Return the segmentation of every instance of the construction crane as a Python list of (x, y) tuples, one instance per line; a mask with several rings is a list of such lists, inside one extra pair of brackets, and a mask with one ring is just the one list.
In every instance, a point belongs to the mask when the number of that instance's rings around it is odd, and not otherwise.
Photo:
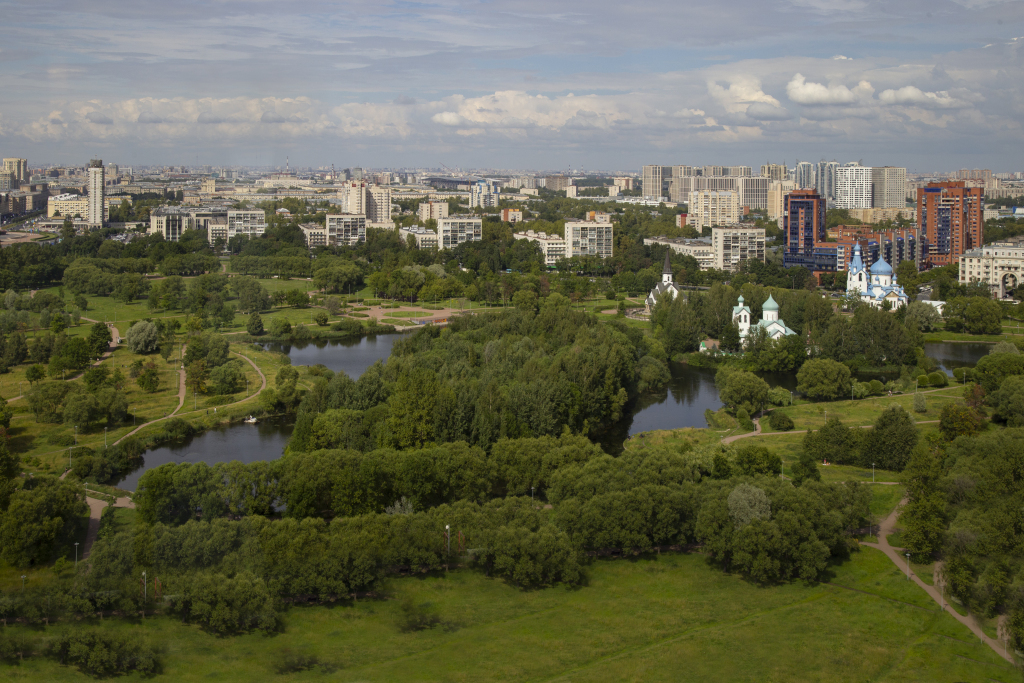
[(454, 176), (454, 175), (458, 175), (458, 172), (448, 167), (442, 163), (441, 166), (444, 169)]

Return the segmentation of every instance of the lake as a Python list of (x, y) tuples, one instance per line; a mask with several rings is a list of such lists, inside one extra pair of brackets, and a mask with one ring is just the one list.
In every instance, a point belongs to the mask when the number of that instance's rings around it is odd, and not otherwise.
[[(619, 422), (609, 428), (598, 440), (607, 453), (619, 454), (627, 437), (646, 431), (707, 426), (704, 415), (706, 409), (717, 410), (722, 406), (714, 383), (715, 369), (701, 368), (671, 362), (671, 381), (663, 389), (646, 393), (638, 398)], [(256, 425), (236, 424), (205, 432), (183, 443), (155, 449), (144, 454), (144, 467), (124, 479), (118, 486), (132, 491), (144, 470), (170, 462), (204, 462), (211, 464), (236, 460), (247, 462), (280, 458), (291, 434), (292, 426), (281, 421), (267, 421)], [(332, 341), (299, 345), (270, 345), (271, 350), (287, 353), (295, 365), (323, 364), (334, 371), (342, 371), (356, 379), (378, 359), (387, 359), (398, 335), (381, 335), (353, 340)], [(955, 367), (972, 366), (992, 348), (991, 344), (942, 342), (925, 344), (925, 352), (949, 375)], [(787, 373), (759, 373), (771, 386), (796, 391), (796, 375)], [(874, 378), (865, 376), (862, 381)]]

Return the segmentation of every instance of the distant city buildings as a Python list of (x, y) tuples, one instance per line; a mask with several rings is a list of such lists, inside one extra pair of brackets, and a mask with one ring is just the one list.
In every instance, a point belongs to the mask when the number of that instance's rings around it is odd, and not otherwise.
[(104, 200), (105, 188), (105, 170), (101, 160), (94, 159), (90, 161), (88, 172), (88, 214), (86, 218), (89, 227), (101, 227), (106, 223), (108, 216), (106, 204)]
[(328, 246), (328, 237), (327, 228), (317, 223), (304, 223), (297, 226), (302, 230), (307, 248), (311, 248), (324, 246)]
[(550, 268), (554, 268), (558, 260), (567, 257), (567, 247), (565, 239), (557, 235), (550, 235), (543, 232), (536, 232), (531, 230), (524, 232), (518, 232), (513, 234), (514, 239), (524, 239), (538, 244), (544, 257), (546, 266)]
[(21, 158), (3, 158), (3, 171), (10, 174), (12, 178), (12, 185), (20, 186), (21, 183), (27, 183), (30, 179), (28, 169), (27, 159)]
[(367, 216), (359, 214), (326, 214), (326, 222), (327, 244), (331, 246), (354, 246), (366, 240)]
[(571, 185), (571, 181), (568, 176), (560, 175), (556, 175), (552, 176), (545, 177), (545, 188), (555, 192), (564, 191)]
[(493, 208), (498, 206), (500, 199), (500, 194), (492, 189), (491, 184), (486, 181), (481, 181), (472, 185), (470, 191), (470, 208)]
[(662, 236), (643, 239), (646, 246), (655, 245), (664, 245), (676, 253), (693, 257), (697, 262), (701, 270), (706, 270), (716, 267), (716, 258), (711, 238), (670, 238)]
[(417, 215), (419, 219), (424, 222), (430, 220), (438, 221), (442, 218), (448, 217), (449, 213), (449, 206), (448, 202), (437, 201), (439, 202), (429, 201), (419, 204)]
[(836, 186), (835, 207), (842, 209), (849, 209), (872, 208), (873, 197), (872, 188), (872, 168), (853, 163), (841, 166), (836, 171)]
[(836, 270), (834, 253), (830, 261), (825, 254), (816, 253), (815, 249), (821, 243), (826, 242), (826, 200), (813, 189), (795, 189), (785, 196), (785, 214), (783, 218), (783, 232), (786, 243), (784, 250), (784, 266), (803, 266), (813, 271), (824, 270)]
[(699, 231), (703, 231), (704, 227), (731, 225), (738, 223), (741, 218), (739, 197), (737, 192), (731, 191), (696, 191), (691, 193), (688, 208), (687, 223)]
[(715, 268), (730, 272), (736, 272), (742, 263), (751, 260), (765, 262), (765, 229), (756, 227), (753, 223), (744, 225), (728, 227), (712, 227), (712, 249), (714, 253)]
[(610, 258), (613, 254), (613, 243), (614, 229), (609, 215), (595, 212), (591, 212), (586, 221), (565, 221), (565, 240), (567, 247), (568, 258), (577, 257), (595, 256), (599, 258)]
[(515, 224), (523, 221), (523, 212), (520, 210), (505, 208), (499, 212), (500, 219), (505, 222)]
[(417, 248), (422, 249), (437, 249), (439, 245), (439, 241), (437, 232), (421, 226), (413, 226), (409, 227), (399, 227), (399, 236), (405, 241), (412, 238)]

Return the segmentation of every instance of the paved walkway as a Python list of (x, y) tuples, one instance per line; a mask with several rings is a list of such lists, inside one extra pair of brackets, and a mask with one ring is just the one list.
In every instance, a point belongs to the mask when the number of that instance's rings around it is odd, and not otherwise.
[[(910, 578), (921, 588), (938, 604), (958, 621), (970, 629), (974, 635), (991, 647), (998, 655), (1013, 664), (1013, 657), (1004, 652), (1004, 646), (998, 641), (988, 637), (970, 616), (962, 616), (948, 603), (944, 599), (943, 595), (933, 586), (928, 585), (911, 571)], [(901, 571), (907, 572), (907, 558), (899, 553), (889, 544), (887, 536), (893, 532), (898, 518), (900, 508), (906, 503), (908, 499), (904, 499), (881, 524), (878, 536), (878, 543), (861, 542), (861, 545), (878, 549), (885, 553)]]
[[(727, 445), (735, 441), (740, 439), (758, 436), (776, 436), (806, 432), (807, 430), (795, 430), (762, 433), (760, 423), (760, 417), (753, 420), (756, 429), (752, 432), (726, 437), (722, 439), (722, 444)], [(914, 423), (918, 425), (939, 423), (940, 420), (932, 420), (928, 421), (921, 421)], [(869, 429), (873, 428), (873, 425), (861, 425), (853, 428)], [(810, 431), (821, 431), (815, 429)]]

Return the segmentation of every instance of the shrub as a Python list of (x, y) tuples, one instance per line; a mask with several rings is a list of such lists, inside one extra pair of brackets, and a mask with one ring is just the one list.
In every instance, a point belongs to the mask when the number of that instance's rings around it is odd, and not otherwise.
[(736, 414), (737, 419), (741, 421), (745, 421), (750, 420), (750, 416), (746, 409), (741, 408)]
[(941, 387), (948, 386), (948, 376), (944, 372), (936, 371), (928, 375), (930, 386)]
[(872, 395), (878, 395), (882, 393), (884, 389), (884, 385), (880, 380), (874, 379), (869, 382), (869, 390)]
[(329, 314), (325, 311), (318, 311), (314, 316), (314, 320), (317, 325), (322, 327), (327, 325), (329, 321)]
[(772, 412), (769, 418), (769, 424), (772, 429), (779, 431), (788, 431), (793, 429), (795, 425), (792, 419), (784, 413), (777, 410)]
[(105, 677), (132, 672), (138, 672), (143, 675), (152, 675), (158, 673), (160, 666), (156, 651), (136, 636), (111, 634), (88, 630), (76, 629), (62, 632), (47, 648), (47, 655), (65, 665), (75, 666), (82, 672), (98, 677)]
[(761, 474), (771, 476), (780, 472), (782, 461), (779, 455), (762, 446), (747, 445), (738, 449), (735, 459), (735, 463), (744, 474), (751, 475)]
[(913, 406), (914, 411), (919, 413), (923, 413), (927, 411), (927, 403), (924, 394), (916, 393), (914, 397)]
[(143, 321), (133, 325), (128, 331), (127, 336), (127, 344), (130, 351), (137, 354), (146, 354), (156, 352), (159, 346), (159, 332), (154, 323)]

